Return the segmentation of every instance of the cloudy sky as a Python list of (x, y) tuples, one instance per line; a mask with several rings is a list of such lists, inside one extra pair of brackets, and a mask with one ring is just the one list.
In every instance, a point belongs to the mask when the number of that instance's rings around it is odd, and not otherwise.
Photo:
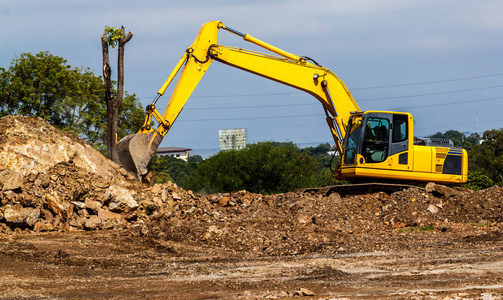
[[(118, 27), (122, 25), (135, 35), (125, 47), (125, 89), (131, 94), (135, 93), (145, 105), (149, 104), (187, 47), (191, 45), (202, 25), (210, 20), (220, 20), (226, 25), (295, 54), (309, 56), (338, 75), (346, 84), (363, 110), (373, 109), (411, 112), (415, 118), (415, 135), (421, 137), (452, 129), (464, 132), (474, 132), (503, 127), (503, 1), (446, 0), (442, 1), (410, 0), (363, 1), (359, 0), (321, 1), (280, 0), (232, 1), (134, 1), (0, 0), (0, 66), (6, 68), (15, 57), (21, 53), (46, 51), (66, 59), (70, 65), (88, 67), (100, 76), (102, 63), (100, 37), (105, 25)], [(218, 148), (218, 129), (247, 128), (247, 142), (272, 140), (293, 142), (302, 145), (332, 142), (321, 106), (315, 99), (298, 91), (214, 62), (161, 145), (192, 148), (197, 153), (206, 154)], [(223, 30), (219, 35), (219, 44), (259, 50), (254, 46)], [(169, 98), (167, 93), (157, 105), (161, 111)]]

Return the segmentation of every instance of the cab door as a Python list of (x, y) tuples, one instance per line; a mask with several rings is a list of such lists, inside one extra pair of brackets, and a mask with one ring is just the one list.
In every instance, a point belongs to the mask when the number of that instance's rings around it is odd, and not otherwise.
[(410, 136), (409, 115), (405, 114), (394, 113), (392, 116), (392, 124), (390, 132), (391, 133), (390, 142), (390, 148), (388, 162), (390, 169), (395, 170), (399, 170), (412, 171), (412, 160), (413, 162), (412, 151), (409, 150), (410, 144), (410, 140), (414, 138)]
[(387, 113), (367, 113), (364, 117), (365, 129), (364, 127), (362, 142), (360, 151), (361, 159), (360, 163), (364, 163), (367, 168), (389, 169), (388, 161), (390, 150), (390, 133), (392, 126), (392, 115)]

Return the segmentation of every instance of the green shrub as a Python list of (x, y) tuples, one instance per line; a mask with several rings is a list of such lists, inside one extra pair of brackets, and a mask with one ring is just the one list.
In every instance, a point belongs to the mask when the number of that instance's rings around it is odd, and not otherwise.
[(494, 185), (494, 182), (486, 175), (478, 171), (469, 171), (468, 175), (468, 179), (466, 184), (463, 186), (466, 188), (472, 189), (472, 190), (476, 191), (490, 187)]

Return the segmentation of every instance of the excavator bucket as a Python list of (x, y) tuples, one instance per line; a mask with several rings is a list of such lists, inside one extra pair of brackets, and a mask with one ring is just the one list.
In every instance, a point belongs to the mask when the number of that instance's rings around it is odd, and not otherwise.
[(118, 147), (118, 153), (121, 164), (127, 171), (141, 181), (143, 175), (147, 175), (147, 165), (156, 151), (163, 137), (153, 130), (152, 132), (146, 133), (140, 133), (128, 135), (120, 140), (117, 145)]

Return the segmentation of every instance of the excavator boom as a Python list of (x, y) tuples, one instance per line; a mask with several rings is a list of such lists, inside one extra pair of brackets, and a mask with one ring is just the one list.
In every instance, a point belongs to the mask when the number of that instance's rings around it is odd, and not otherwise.
[[(186, 51), (159, 91), (152, 104), (147, 107), (147, 115), (144, 124), (136, 134), (127, 136), (118, 142), (119, 154), (122, 166), (139, 179), (147, 173), (147, 165), (163, 138), (177, 118), (195, 88), (213, 61), (217, 61), (230, 66), (267, 78), (303, 91), (313, 96), (321, 103), (326, 115), (326, 119), (335, 143), (340, 153), (342, 153), (342, 142), (344, 138), (347, 122), (352, 112), (360, 112), (360, 108), (343, 82), (332, 72), (306, 57), (301, 57), (287, 52), (253, 37), (225, 26), (220, 21), (213, 21), (203, 25), (195, 41)], [(219, 45), (217, 41), (217, 34), (220, 28), (240, 36), (245, 40), (275, 54), (266, 54), (243, 49)], [(181, 73), (164, 112), (161, 116), (155, 106), (158, 100), (164, 93), (181, 69)], [(150, 126), (152, 117), (156, 119), (159, 125), (155, 130)]]

